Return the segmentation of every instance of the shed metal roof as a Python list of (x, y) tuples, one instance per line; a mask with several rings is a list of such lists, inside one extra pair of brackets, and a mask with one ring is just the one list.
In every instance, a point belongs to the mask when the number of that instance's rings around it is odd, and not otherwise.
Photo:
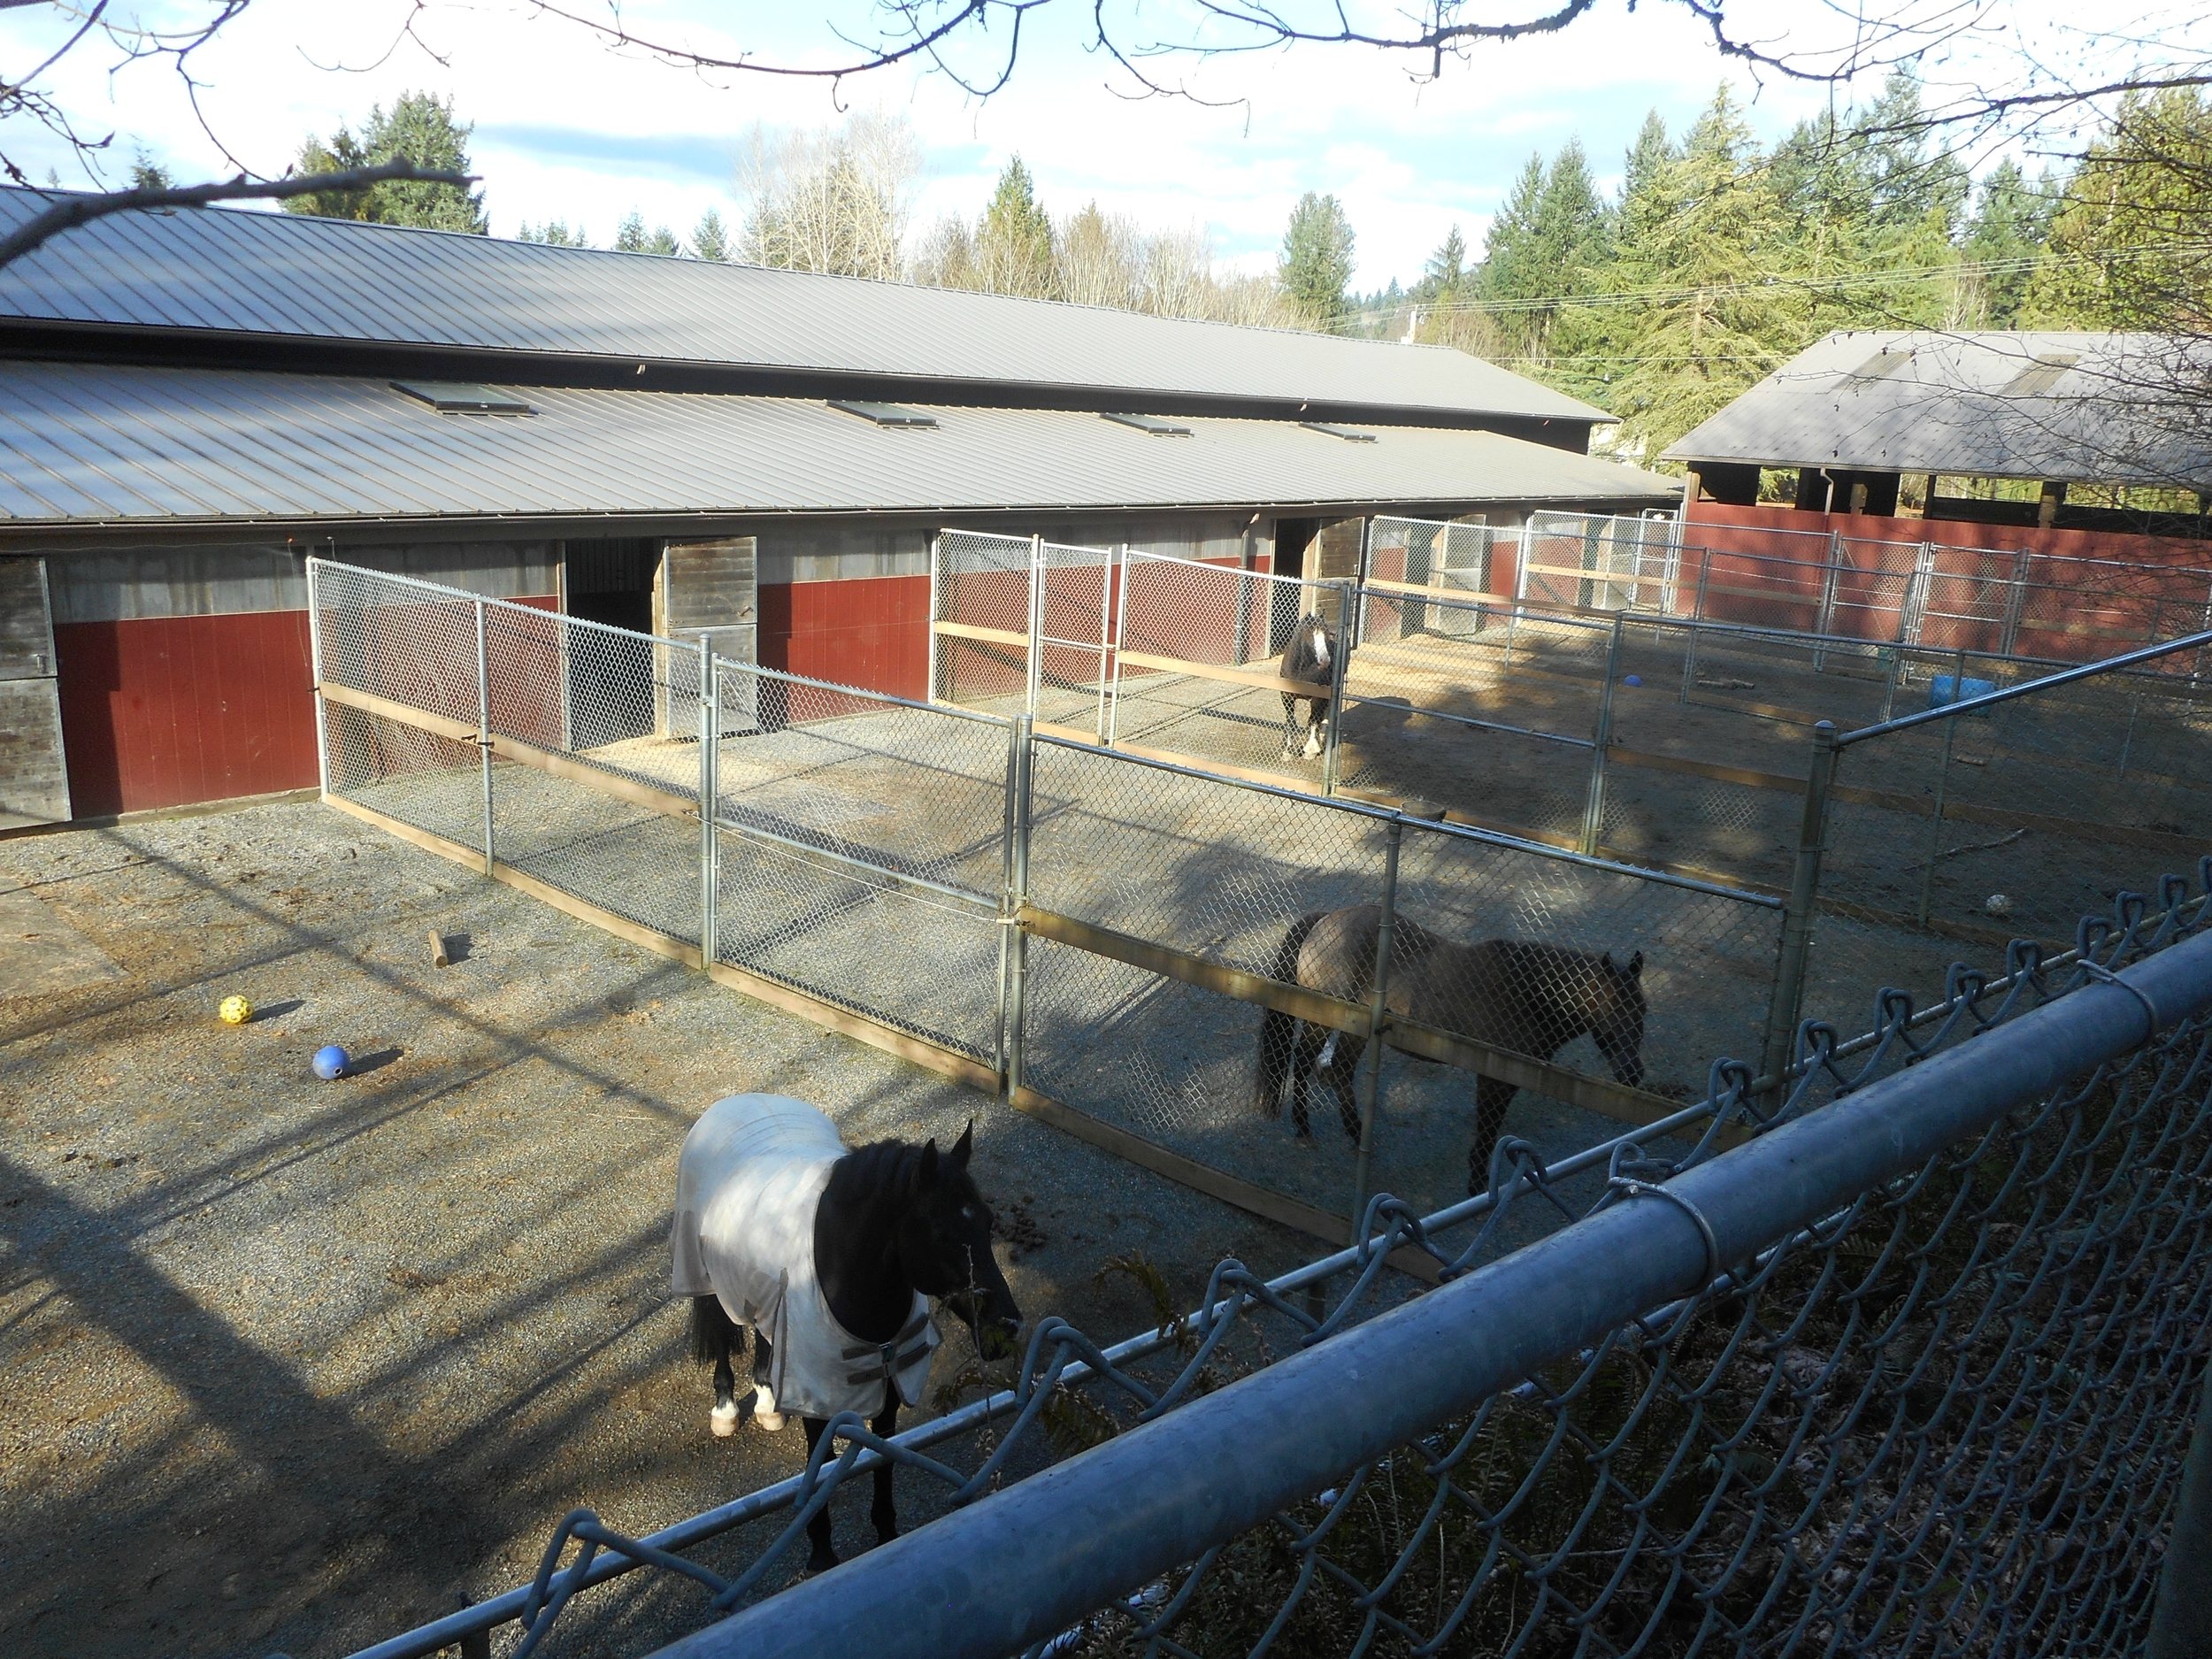
[[(306, 340), (567, 355), (594, 358), (1091, 391), (1140, 402), (1144, 395), (1284, 401), (1415, 413), (1609, 421), (1603, 411), (1457, 350), (1146, 316), (1114, 310), (751, 266), (558, 247), (287, 214), (214, 209), (118, 213), (64, 234), (0, 271), (0, 318)], [(50, 193), (0, 189), (0, 231), (14, 227), (50, 200)]]
[(2060, 332), (1846, 331), (1830, 334), (1760, 382), (1666, 450), (1668, 459), (2102, 483), (2139, 483), (2212, 489), (2212, 429), (2200, 402), (2182, 393), (2212, 378), (2212, 355), (2201, 343), (2151, 334)]
[(0, 362), (0, 522), (27, 526), (360, 518), (1088, 509), (1207, 505), (1540, 501), (1561, 504), (1669, 502), (1679, 489), (1675, 480), (1494, 433), (1393, 426), (1356, 445), (1286, 421), (1194, 417), (1192, 437), (1168, 441), (1081, 412), (934, 406), (934, 429), (884, 428), (814, 401), (725, 395), (533, 388), (531, 416), (442, 413), (381, 380), (242, 371)]

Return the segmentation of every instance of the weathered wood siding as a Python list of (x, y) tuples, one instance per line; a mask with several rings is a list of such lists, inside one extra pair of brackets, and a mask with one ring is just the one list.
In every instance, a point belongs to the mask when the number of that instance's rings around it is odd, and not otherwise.
[(45, 564), (40, 557), (0, 557), (0, 827), (67, 820), (71, 812)]

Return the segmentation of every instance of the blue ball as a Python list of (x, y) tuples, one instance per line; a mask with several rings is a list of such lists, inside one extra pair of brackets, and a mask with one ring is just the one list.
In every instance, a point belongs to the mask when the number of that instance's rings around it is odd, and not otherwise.
[(342, 1046), (332, 1044), (319, 1048), (313, 1056), (312, 1068), (318, 1077), (325, 1080), (333, 1080), (343, 1076), (349, 1063), (349, 1056)]
[(1632, 673), (1624, 677), (1624, 683), (1626, 687), (1641, 687), (1642, 681), (1639, 675)]

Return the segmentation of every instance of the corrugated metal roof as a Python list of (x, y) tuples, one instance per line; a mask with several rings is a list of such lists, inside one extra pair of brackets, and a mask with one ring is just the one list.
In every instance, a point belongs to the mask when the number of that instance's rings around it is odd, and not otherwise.
[[(0, 271), (0, 316), (153, 328), (232, 331), (304, 339), (570, 354), (662, 363), (993, 382), (1008, 386), (1277, 400), (1402, 411), (1605, 421), (1603, 411), (1456, 350), (1146, 316), (1106, 309), (686, 259), (563, 248), (279, 213), (204, 209), (112, 215), (65, 233)], [(0, 230), (20, 222), (47, 200), (42, 193), (0, 189)]]
[(1357, 445), (1286, 421), (1194, 417), (1190, 438), (1164, 439), (1081, 412), (934, 406), (935, 429), (882, 428), (817, 402), (726, 395), (532, 388), (533, 416), (444, 414), (379, 380), (255, 372), (0, 362), (0, 513), (15, 525), (477, 516), (886, 511), (1532, 500), (1567, 504), (1667, 499), (1679, 486), (1650, 473), (1487, 432), (1389, 426)]
[(2163, 335), (2056, 332), (1848, 331), (1832, 334), (1778, 369), (1669, 449), (1669, 459), (2106, 483), (2139, 483), (2212, 488), (2212, 434), (2201, 405), (2181, 392), (2212, 377), (2203, 346)]

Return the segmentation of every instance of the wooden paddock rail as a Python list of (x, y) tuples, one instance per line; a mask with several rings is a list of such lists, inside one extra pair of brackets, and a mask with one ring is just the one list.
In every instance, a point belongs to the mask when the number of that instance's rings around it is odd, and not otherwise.
[[(1029, 933), (1325, 1027), (1367, 1039), (1374, 1028), (1370, 1008), (1202, 958), (1025, 903), (1017, 915), (1018, 924)], [(1403, 1018), (1386, 1017), (1382, 1027), (1386, 1044), (1422, 1058), (1509, 1083), (1631, 1125), (1642, 1126), (1680, 1112), (1686, 1102), (1590, 1076), (1494, 1044)], [(1718, 1144), (1732, 1146), (1746, 1137), (1742, 1131), (1723, 1129)], [(1674, 1132), (1694, 1141), (1703, 1131), (1692, 1125)]]

